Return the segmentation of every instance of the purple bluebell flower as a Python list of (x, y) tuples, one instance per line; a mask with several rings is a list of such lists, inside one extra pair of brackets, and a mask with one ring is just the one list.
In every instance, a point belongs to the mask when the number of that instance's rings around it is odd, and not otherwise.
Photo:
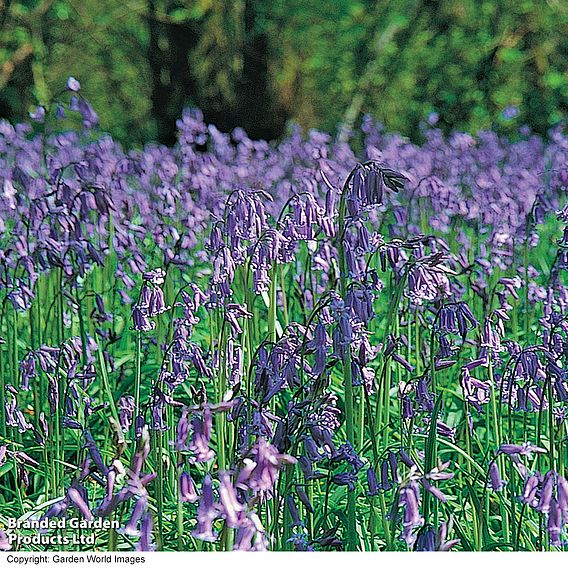
[(401, 400), (401, 419), (406, 420), (411, 419), (414, 415), (414, 409), (411, 400), (409, 396), (403, 396)]
[(311, 372), (315, 375), (320, 375), (325, 371), (326, 365), (326, 358), (328, 350), (328, 341), (325, 327), (322, 323), (318, 323), (315, 328), (314, 332), (314, 336), (312, 340), (308, 342), (307, 347), (315, 350), (315, 362)]
[(393, 452), (389, 450), (387, 454), (387, 458), (389, 465), (391, 476), (395, 484), (400, 483), (400, 479), (398, 471), (398, 462), (397, 455)]
[(245, 483), (249, 488), (255, 492), (269, 496), (278, 478), (279, 472), (283, 464), (292, 464), (296, 462), (295, 458), (278, 452), (275, 447), (270, 444), (263, 438), (260, 438), (250, 451), (251, 460), (254, 465), (250, 470), (246, 477), (239, 475), (238, 482)]
[(68, 90), (74, 92), (79, 92), (80, 88), (81, 88), (80, 84), (78, 80), (71, 76), (70, 76), (67, 81), (66, 85)]
[(417, 383), (416, 390), (416, 400), (421, 410), (431, 413), (434, 409), (434, 398), (433, 394), (429, 392), (429, 389), (427, 380), (423, 378), (420, 378)]
[(352, 467), (354, 471), (358, 472), (362, 468), (364, 464), (353, 448), (349, 442), (346, 442), (334, 451), (331, 460), (333, 462), (337, 462), (346, 461)]
[(268, 544), (264, 528), (260, 520), (256, 514), (252, 512), (248, 514), (248, 515), (246, 520), (236, 533), (235, 542), (233, 550), (250, 551), (266, 551), (268, 548)]
[(369, 467), (367, 471), (367, 481), (369, 489), (367, 493), (370, 496), (375, 496), (379, 494), (379, 488), (380, 488), (375, 470), (373, 467)]
[(435, 362), (435, 370), (437, 371), (442, 370), (448, 368), (452, 366), (456, 363), (456, 360), (447, 360), (443, 361), (437, 360)]
[(141, 415), (139, 415), (135, 417), (134, 424), (135, 436), (138, 441), (143, 435), (146, 424), (144, 417)]
[(535, 509), (542, 513), (546, 514), (549, 512), (553, 496), (555, 480), (555, 472), (550, 471), (545, 474), (543, 481), (538, 503)]
[(73, 504), (79, 511), (84, 518), (88, 521), (94, 520), (94, 517), (85, 500), (84, 497), (78, 489), (74, 487), (70, 487), (67, 492), (67, 496)]
[(408, 290), (407, 294), (413, 304), (419, 306), (426, 302), (445, 299), (451, 295), (451, 290), (450, 283), (444, 269), (436, 264), (440, 264), (441, 261), (436, 260), (431, 263), (426, 257), (420, 263), (413, 265), (408, 274)]
[(244, 521), (244, 513), (246, 508), (239, 500), (228, 473), (222, 472), (220, 474), (219, 497), (220, 497), (221, 513), (229, 527), (236, 528), (240, 526)]
[(29, 380), (36, 377), (37, 373), (36, 368), (36, 360), (34, 352), (29, 352), (22, 360), (20, 364), (21, 383), (20, 388), (22, 390), (30, 390)]
[(175, 446), (176, 445), (176, 450), (181, 451), (186, 449), (186, 445), (189, 435), (191, 428), (190, 422), (188, 417), (189, 415), (189, 409), (186, 407), (184, 407), (177, 426)]
[(21, 462), (16, 465), (16, 473), (17, 471), (16, 478), (18, 483), (27, 489), (30, 484), (29, 474), (27, 468)]
[(85, 430), (84, 429), (83, 434), (85, 438), (85, 445), (93, 462), (101, 473), (106, 476), (109, 470), (109, 469), (104, 462), (104, 460), (97, 446), (93, 437), (89, 431)]
[(392, 355), (393, 360), (400, 364), (402, 366), (410, 373), (414, 372), (414, 367), (401, 355), (400, 354), (395, 352)]
[(133, 329), (137, 331), (144, 331), (144, 332), (153, 330), (156, 326), (155, 322), (150, 322), (148, 315), (147, 310), (136, 305), (135, 305), (132, 310)]
[(230, 371), (228, 378), (229, 385), (233, 387), (240, 383), (243, 375), (243, 361), (244, 359), (242, 347), (234, 342), (232, 338), (227, 343), (227, 361)]
[(419, 488), (417, 482), (411, 481), (410, 483), (402, 487), (400, 491), (399, 504), (404, 508), (403, 521), (403, 537), (409, 547), (413, 545), (416, 539), (416, 535), (414, 529), (424, 524), (424, 519), (420, 514), (419, 508), (420, 498)]
[(439, 464), (424, 476), (428, 479), (437, 481), (444, 480), (448, 480), (453, 478), (454, 474), (452, 472), (446, 471), (450, 465), (450, 461)]
[(452, 519), (448, 522), (450, 523), (442, 522), (437, 532), (436, 544), (437, 550), (442, 551), (448, 551), (452, 548), (457, 544), (459, 544), (460, 540), (456, 539), (447, 540), (448, 535), (451, 531), (452, 527)]
[(52, 518), (59, 518), (63, 517), (66, 513), (69, 506), (69, 499), (65, 498), (61, 498), (51, 505), (42, 516), (40, 520)]
[(447, 496), (438, 488), (432, 484), (430, 482), (425, 476), (420, 481), (423, 487), (432, 495), (437, 499), (444, 503), (447, 501)]
[(82, 430), (82, 426), (78, 421), (71, 417), (67, 416), (65, 416), (64, 418), (63, 416), (62, 424), (63, 428), (67, 428), (77, 430)]
[(243, 332), (241, 325), (238, 320), (240, 318), (244, 318), (248, 319), (252, 317), (253, 314), (248, 311), (246, 307), (239, 304), (234, 303), (230, 303), (226, 305), (225, 314), (225, 318), (229, 324), (230, 324), (233, 336), (237, 337), (236, 336)]
[[(312, 462), (307, 456), (301, 456), (298, 460), (298, 464), (304, 475), (306, 480), (318, 479), (326, 476), (324, 473), (314, 471), (313, 467)], [(318, 456), (319, 459), (319, 453)]]
[(555, 498), (551, 498), (548, 511), (547, 528), (551, 546), (563, 546), (560, 538), (563, 528), (564, 522), (562, 512)]
[(558, 503), (558, 507), (565, 519), (568, 519), (568, 482), (564, 476), (558, 475), (557, 478), (557, 489)]
[(334, 474), (331, 478), (332, 482), (338, 485), (343, 486), (347, 486), (350, 491), (355, 491), (355, 485), (357, 482), (357, 474), (353, 472), (341, 472)]
[(212, 416), (211, 411), (207, 405), (200, 414), (196, 414), (192, 421), (192, 433), (191, 442), (189, 447), (193, 454), (193, 460), (197, 462), (207, 462), (213, 459), (215, 454), (210, 447), (212, 424)]
[(153, 518), (150, 512), (146, 512), (142, 518), (141, 522), (140, 533), (140, 538), (135, 548), (138, 551), (151, 551), (155, 550), (155, 546), (152, 542), (152, 536), (154, 521), (153, 523)]
[(373, 205), (379, 205), (383, 203), (383, 185), (395, 193), (404, 187), (407, 178), (398, 172), (380, 165), (376, 162), (367, 162), (369, 163), (359, 165), (353, 176), (351, 199), (356, 202), (360, 201), (363, 208)]
[(193, 343), (189, 343), (187, 346), (187, 356), (188, 360), (192, 363), (195, 368), (200, 376), (205, 377), (212, 377), (212, 372), (205, 360), (201, 348), (197, 344)]
[(428, 114), (427, 121), (430, 126), (434, 126), (439, 120), (439, 114), (436, 112), (432, 112)]
[(138, 524), (146, 511), (148, 504), (146, 495), (141, 495), (136, 501), (134, 506), (129, 520), (127, 524), (124, 529), (124, 533), (129, 536), (140, 536), (140, 532), (138, 529)]
[(381, 491), (388, 491), (393, 488), (393, 480), (389, 477), (390, 469), (389, 460), (383, 459), (381, 463), (380, 476), (380, 483), (378, 487)]
[(321, 461), (325, 458), (325, 454), (321, 452), (313, 438), (307, 436), (303, 438), (303, 444), (307, 459), (312, 463), (316, 463)]
[(293, 532), (292, 536), (287, 542), (293, 543), (295, 551), (304, 552), (315, 551), (314, 547), (310, 544), (310, 540), (305, 532)]
[(28, 422), (25, 418), (21, 410), (17, 409), (15, 411), (15, 418), (19, 433), (24, 433), (28, 430), (33, 429), (33, 425)]
[(438, 420), (436, 426), (438, 435), (445, 437), (451, 440), (455, 440), (456, 430), (455, 428), (452, 428), (440, 420)]
[(436, 543), (436, 533), (433, 527), (429, 525), (422, 530), (419, 531), (414, 546), (414, 551), (424, 551), (429, 552), (437, 550)]
[(529, 459), (532, 458), (533, 453), (541, 454), (542, 453), (546, 453), (546, 449), (533, 445), (529, 442), (526, 442), (520, 445), (510, 444), (502, 444), (499, 449), (499, 452), (510, 456), (517, 455), (528, 457)]
[(94, 128), (98, 123), (98, 116), (91, 105), (84, 99), (80, 98), (77, 103), (77, 108), (83, 119), (83, 124), (84, 128), (88, 130)]
[(17, 427), (17, 423), (16, 419), (15, 414), (17, 410), (17, 401), (15, 396), (13, 390), (16, 390), (10, 385), (6, 385), (6, 392), (4, 402), (7, 425), (13, 427)]
[(297, 485), (296, 488), (296, 492), (300, 501), (304, 506), (309, 513), (314, 514), (314, 509), (310, 500), (306, 492), (303, 487)]
[(511, 105), (512, 106), (507, 106), (502, 112), (502, 117), (506, 120), (511, 120), (515, 118), (519, 115), (519, 110), (517, 106)]
[(292, 494), (288, 494), (286, 497), (286, 504), (292, 523), (292, 527), (299, 527), (303, 526), (303, 522), (301, 521), (298, 509), (296, 503)]
[(150, 452), (150, 437), (148, 427), (144, 426), (142, 430), (140, 438), (137, 439), (137, 444), (136, 451), (132, 457), (130, 469), (135, 477), (139, 477), (145, 462)]
[(44, 122), (46, 114), (46, 110), (45, 107), (40, 105), (40, 106), (36, 107), (34, 110), (29, 113), (30, 118), (35, 122), (42, 123)]
[(39, 463), (33, 458), (30, 455), (23, 451), (16, 451), (15, 453), (14, 451), (14, 456), (18, 462), (24, 465), (30, 465), (34, 467), (39, 467)]
[(443, 306), (438, 312), (436, 328), (443, 334), (457, 333), (456, 318), (456, 308), (454, 304)]
[(218, 537), (213, 531), (213, 522), (217, 517), (219, 513), (216, 506), (212, 486), (212, 481), (210, 475), (206, 475), (203, 480), (202, 493), (199, 502), (197, 514), (197, 526), (193, 533), (194, 538), (210, 542), (214, 542)]
[(170, 306), (166, 306), (163, 291), (157, 286), (153, 288), (150, 296), (148, 306), (148, 314), (151, 318), (161, 314), (170, 309)]
[(459, 302), (456, 306), (456, 318), (459, 334), (464, 341), (468, 331), (476, 327), (477, 327), (478, 323), (476, 319), (470, 309), (468, 305), (464, 302)]
[(0, 529), (0, 551), (7, 551), (11, 550), (12, 546), (10, 542), (10, 540), (4, 531)]
[(134, 397), (130, 395), (125, 395), (120, 397), (118, 401), (117, 406), (119, 417), (120, 425), (123, 431), (123, 432), (127, 432), (131, 427), (135, 409), (134, 401)]
[(463, 369), (469, 372), (478, 367), (481, 366), (487, 365), (487, 359), (483, 358), (479, 359), (473, 360), (465, 364), (462, 368)]
[(192, 479), (190, 474), (186, 471), (181, 472), (179, 481), (180, 497), (182, 502), (186, 502), (193, 503), (198, 501), (199, 497), (196, 490), (195, 485)]
[(415, 462), (404, 450), (400, 449), (398, 452), (398, 456), (401, 462), (405, 464), (407, 467), (411, 468), (416, 467), (416, 463)]
[(496, 461), (492, 461), (489, 470), (489, 477), (490, 485), (492, 490), (497, 492), (501, 491), (506, 484), (506, 482), (501, 479), (501, 477), (498, 466)]
[(158, 387), (154, 389), (153, 397), (151, 401), (151, 429), (164, 432), (169, 428), (167, 423), (166, 412), (167, 404), (172, 400), (163, 390)]
[(490, 399), (491, 385), (487, 382), (481, 381), (471, 376), (469, 370), (464, 366), (462, 369), (461, 385), (466, 399), (479, 413), (481, 410), (483, 405), (489, 403)]

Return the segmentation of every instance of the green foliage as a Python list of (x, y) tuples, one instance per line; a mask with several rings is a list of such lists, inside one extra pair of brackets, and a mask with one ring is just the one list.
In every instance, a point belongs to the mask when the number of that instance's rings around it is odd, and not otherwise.
[[(175, 62), (175, 69), (163, 67), (159, 80), (172, 97), (166, 102), (170, 131), (183, 105), (197, 105), (225, 128), (239, 124), (249, 125), (259, 119), (258, 104), (278, 117), (264, 129), (271, 135), (278, 136), (285, 118), (297, 121), (304, 126), (334, 131), (341, 122), (354, 122), (365, 111), (384, 122), (387, 128), (417, 138), (420, 122), (435, 110), (443, 128), (475, 131), (497, 125), (512, 134), (525, 122), (541, 134), (564, 117), (568, 103), (567, 35), (568, 31), (568, 5), (558, 0), (548, 2), (495, 0), (432, 1), (428, 0), (331, 0), (325, 3), (296, 0), (265, 2), (250, 0), (150, 1), (83, 0), (26, 1), (14, 0), (0, 5), (0, 114), (14, 120), (22, 119), (33, 104), (49, 100), (71, 74), (82, 82), (83, 91), (100, 114), (103, 128), (132, 145), (155, 138), (158, 113), (150, 57), (150, 22), (177, 33), (162, 35), (158, 46), (162, 57)], [(251, 79), (246, 70), (246, 57), (268, 61), (267, 90), (244, 94)], [(501, 112), (511, 105), (520, 111), (514, 119), (506, 119)], [(251, 42), (251, 37), (267, 37), (267, 45)], [(188, 34), (195, 34), (196, 41), (187, 42)]]
[[(121, 140), (144, 141), (155, 135), (150, 115), (150, 91), (144, 45), (147, 41), (147, 33), (142, 16), (145, 10), (145, 2), (138, 0), (121, 3), (110, 0), (76, 2), (57, 0), (53, 2), (13, 2), (7, 9), (5, 24), (0, 32), (0, 61), (0, 104), (4, 115), (13, 120), (23, 120), (32, 106), (38, 103), (47, 104), (60, 93), (68, 75), (79, 79), (86, 96), (91, 100), (101, 118), (103, 128), (113, 133)], [(11, 68), (8, 63), (15, 58), (18, 62), (10, 73), (1, 73)], [(17, 56), (18, 52), (27, 54), (22, 61)]]
[(568, 30), (568, 8), (561, 3), (488, 1), (436, 2), (397, 1), (386, 2), (332, 2), (325, 13), (317, 5), (309, 9), (304, 2), (281, 2), (269, 9), (280, 16), (273, 19), (272, 37), (279, 37), (280, 59), (283, 63), (279, 81), (297, 85), (296, 97), (290, 103), (300, 121), (333, 130), (355, 97), (360, 96), (359, 110), (369, 112), (385, 123), (388, 129), (415, 136), (420, 122), (432, 111), (439, 112), (442, 126), (474, 131), (504, 122), (500, 114), (508, 105), (518, 106), (520, 113), (513, 126), (526, 122), (542, 133), (563, 117), (568, 100), (568, 80), (565, 37)]

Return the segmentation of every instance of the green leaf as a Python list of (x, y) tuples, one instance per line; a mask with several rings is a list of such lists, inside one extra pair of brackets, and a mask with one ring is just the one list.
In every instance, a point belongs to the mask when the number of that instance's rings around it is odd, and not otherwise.
[(181, 8), (177, 8), (170, 12), (169, 17), (172, 22), (177, 23), (182, 23), (190, 19), (191, 15), (190, 11), (186, 8), (179, 7)]
[(15, 465), (11, 462), (8, 462), (0, 466), (0, 477), (4, 476), (7, 473), (13, 469), (13, 465)]

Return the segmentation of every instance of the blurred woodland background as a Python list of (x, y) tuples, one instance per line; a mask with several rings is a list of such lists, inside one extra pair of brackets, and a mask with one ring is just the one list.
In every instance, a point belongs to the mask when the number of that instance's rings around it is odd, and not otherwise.
[(437, 113), (440, 128), (474, 131), (495, 126), (513, 135), (522, 123), (542, 133), (565, 117), (568, 106), (568, 0), (87, 0), (0, 0), (0, 117), (13, 121), (24, 120), (34, 105), (56, 99), (70, 74), (81, 82), (83, 92), (99, 114), (102, 128), (130, 147), (154, 140), (169, 144), (175, 142), (175, 123), (185, 105), (202, 108), (206, 119), (226, 131), (241, 125), (255, 138), (275, 139), (282, 135), (291, 121), (337, 134), (340, 124), (356, 124), (362, 113), (370, 113), (390, 131), (398, 131), (414, 139), (420, 139), (420, 123)]

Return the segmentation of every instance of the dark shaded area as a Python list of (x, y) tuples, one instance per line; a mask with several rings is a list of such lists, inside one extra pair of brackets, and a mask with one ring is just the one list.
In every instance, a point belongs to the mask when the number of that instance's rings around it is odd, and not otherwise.
[[(160, 22), (157, 17), (157, 8), (155, 0), (149, 0), (148, 28), (149, 32), (148, 55), (148, 60), (152, 81), (151, 100), (152, 104), (151, 111), (157, 127), (157, 139), (160, 143), (171, 145), (175, 143), (176, 121), (179, 117), (183, 108), (196, 93), (197, 83), (189, 68), (188, 61), (189, 55), (199, 42), (199, 33), (197, 25), (168, 23)], [(163, 50), (162, 45), (167, 46)]]
[(255, 4), (253, 0), (246, 0), (245, 5), (245, 40), (243, 50), (243, 59), (242, 72), (235, 85), (236, 96), (235, 104), (224, 106), (221, 100), (208, 105), (206, 100), (202, 106), (207, 120), (217, 125), (221, 130), (228, 131), (238, 126), (243, 127), (251, 137), (271, 140), (280, 136), (283, 132), (286, 121), (289, 117), (282, 106), (277, 103), (276, 97), (271, 88), (269, 74), (269, 39), (266, 32), (257, 32)]
[[(266, 33), (257, 31), (255, 1), (246, 0), (244, 10), (244, 41), (242, 51), (242, 65), (234, 78), (233, 91), (230, 96), (220, 90), (212, 97), (200, 86), (199, 81), (191, 67), (190, 61), (200, 42), (203, 26), (196, 22), (161, 22), (156, 0), (148, 0), (148, 28), (149, 32), (148, 59), (152, 80), (152, 114), (157, 126), (157, 141), (171, 146), (176, 140), (176, 120), (180, 117), (184, 107), (190, 105), (201, 108), (207, 122), (213, 123), (222, 130), (227, 132), (237, 127), (243, 127), (252, 138), (275, 139), (283, 133), (285, 124), (288, 118), (282, 106), (278, 104), (269, 82), (269, 39)], [(170, 2), (164, 8), (168, 11), (175, 9), (175, 3)]]

